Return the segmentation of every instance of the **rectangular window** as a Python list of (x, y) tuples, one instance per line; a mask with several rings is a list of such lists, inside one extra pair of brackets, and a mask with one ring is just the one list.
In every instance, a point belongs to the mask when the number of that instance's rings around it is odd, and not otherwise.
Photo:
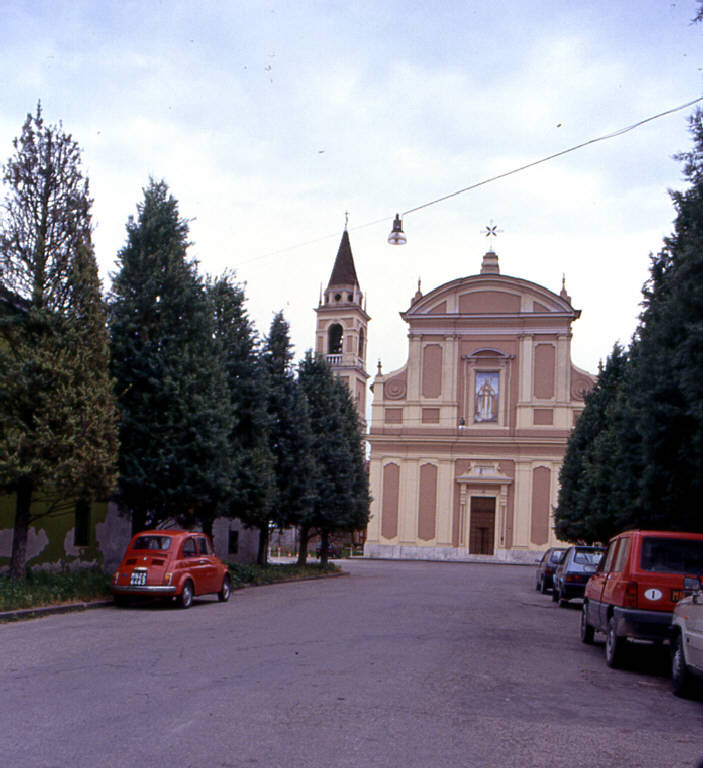
[(621, 539), (618, 550), (612, 570), (615, 572), (623, 572), (629, 548), (630, 540), (629, 536)]
[(692, 539), (678, 539), (647, 537), (643, 540), (641, 555), (641, 566), (643, 570), (650, 571), (676, 573), (699, 573), (703, 562), (703, 541)]
[(494, 423), (498, 421), (499, 381), (499, 373), (496, 371), (477, 371), (475, 375), (474, 406), (474, 421), (478, 423)]
[(79, 499), (75, 505), (74, 534), (74, 546), (79, 547), (85, 547), (89, 546), (90, 540), (90, 527), (91, 517), (90, 502), (84, 499)]

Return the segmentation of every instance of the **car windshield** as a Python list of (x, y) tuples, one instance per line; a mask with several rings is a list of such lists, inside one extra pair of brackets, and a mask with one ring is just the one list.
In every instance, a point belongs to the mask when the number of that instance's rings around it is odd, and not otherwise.
[(574, 563), (585, 565), (598, 565), (603, 553), (599, 551), (577, 550), (573, 559)]
[(154, 550), (165, 551), (169, 549), (171, 544), (171, 537), (167, 536), (150, 535), (141, 536), (136, 539), (132, 548), (136, 550)]
[(648, 571), (679, 573), (693, 573), (698, 574), (703, 572), (703, 540), (665, 538), (647, 537), (642, 542), (641, 565), (642, 569)]

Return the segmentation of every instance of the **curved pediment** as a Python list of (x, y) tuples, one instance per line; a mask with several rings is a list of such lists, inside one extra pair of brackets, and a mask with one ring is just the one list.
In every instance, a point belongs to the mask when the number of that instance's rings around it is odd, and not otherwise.
[(445, 283), (424, 296), (417, 298), (406, 312), (401, 314), (407, 321), (422, 316), (463, 316), (461, 317), (536, 315), (567, 315), (574, 319), (581, 313), (573, 309), (569, 300), (531, 281), (505, 275), (490, 275), (482, 274), (461, 278)]

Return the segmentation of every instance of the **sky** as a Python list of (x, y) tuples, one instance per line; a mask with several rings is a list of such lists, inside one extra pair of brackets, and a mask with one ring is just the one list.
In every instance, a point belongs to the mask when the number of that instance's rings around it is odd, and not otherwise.
[(558, 293), (564, 276), (574, 307), (583, 312), (573, 327), (572, 360), (593, 373), (618, 341), (628, 345), (636, 325), (650, 257), (672, 231), (675, 213), (668, 192), (687, 186), (676, 154), (691, 148), (687, 122), (691, 107), (405, 216), (406, 246), (386, 244), (394, 215), (686, 103), (703, 96), (703, 24), (690, 23), (700, 7), (696, 0), (448, 0), (443, 2), (230, 0), (7, 0), (0, 4), (0, 163), (12, 154), (12, 140), (40, 99), (46, 122), (58, 123), (78, 141), (93, 197), (94, 243), (105, 290), (109, 290), (128, 217), (134, 214), (150, 177), (166, 181), (190, 227), (190, 253), (204, 275), (233, 270), (246, 287), (249, 314), (263, 336), (277, 310), (285, 312), (297, 358), (314, 345), (315, 306), (329, 279), (346, 218), (357, 272), (370, 316), (367, 367), (372, 376), (380, 359), (384, 374), (402, 366), (407, 360), (407, 327), (400, 317), (421, 281), (423, 294), (454, 278), (477, 273), (490, 242), (484, 232), (491, 223), (500, 231), (493, 244), (503, 273), (532, 280)]

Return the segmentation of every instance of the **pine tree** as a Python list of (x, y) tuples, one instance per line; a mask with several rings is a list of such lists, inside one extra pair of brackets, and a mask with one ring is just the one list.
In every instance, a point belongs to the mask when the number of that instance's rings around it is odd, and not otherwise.
[(113, 369), (116, 380), (121, 415), (118, 499), (121, 510), (131, 513), (133, 531), (173, 518), (187, 527), (199, 522), (208, 528), (231, 489), (231, 466), (228, 439), (233, 424), (227, 395), (225, 375), (213, 341), (214, 329), (210, 303), (195, 264), (187, 260), (188, 224), (180, 217), (176, 200), (169, 194), (166, 182), (150, 180), (136, 218), (130, 217), (127, 224), (127, 242), (118, 255), (119, 272), (114, 278), (110, 317)]
[(0, 324), (4, 343), (0, 367), (0, 487), (17, 495), (11, 566), (12, 578), (23, 578), (29, 525), (37, 520), (31, 516), (32, 503), (40, 497), (49, 513), (64, 510), (79, 497), (85, 502), (98, 497), (104, 498), (114, 485), (117, 444), (116, 411), (109, 369), (109, 351), (105, 311), (92, 244), (88, 182), (80, 170), (80, 151), (77, 143), (58, 126), (46, 126), (39, 105), (34, 116), (28, 115), (20, 137), (14, 140), (15, 155), (5, 165), (4, 180), (9, 188), (0, 235), (0, 283), (5, 291), (19, 298), (23, 310), (3, 318)]

